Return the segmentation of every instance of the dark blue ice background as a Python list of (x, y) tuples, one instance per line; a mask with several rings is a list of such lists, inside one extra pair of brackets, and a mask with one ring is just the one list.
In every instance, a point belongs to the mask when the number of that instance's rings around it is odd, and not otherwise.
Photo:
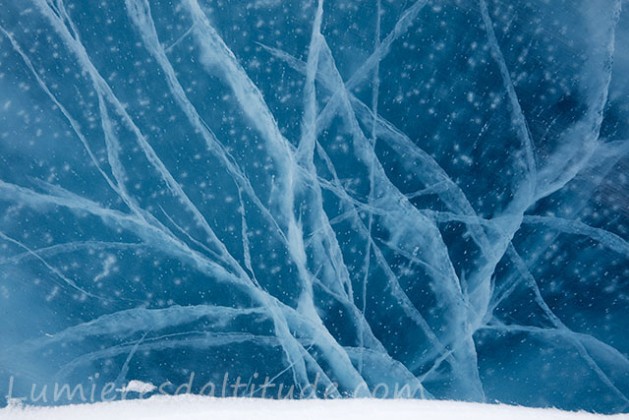
[(195, 392), (203, 383), (241, 376), (255, 385), (266, 377), (299, 390), (316, 381), (318, 393), (337, 382), (340, 396), (366, 396), (373, 391), (407, 385), (416, 397), (495, 402), (607, 412), (629, 412), (629, 140), (629, 13), (621, 0), (438, 1), (346, 0), (333, 1), (227, 0), (0, 0), (0, 394), (7, 394), (9, 377), (15, 377), (15, 394), (28, 395), (32, 384), (146, 381), (184, 383), (195, 372)]

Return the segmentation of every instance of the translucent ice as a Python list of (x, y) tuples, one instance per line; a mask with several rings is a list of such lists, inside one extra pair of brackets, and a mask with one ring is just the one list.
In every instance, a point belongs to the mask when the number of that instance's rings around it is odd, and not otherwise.
[(114, 2), (67, 0), (0, 0), (0, 394), (35, 404), (68, 403), (81, 395), (55, 393), (61, 385), (93, 392), (85, 400), (104, 400), (103, 384), (122, 391), (130, 383), (150, 383), (166, 393), (207, 391), (210, 382), (225, 395), (284, 397), (412, 397), (512, 403), (607, 412), (629, 412), (629, 198), (627, 186), (629, 134), (629, 19), (622, 0), (500, 1), (496, 0), (322, 1), (129, 0)]

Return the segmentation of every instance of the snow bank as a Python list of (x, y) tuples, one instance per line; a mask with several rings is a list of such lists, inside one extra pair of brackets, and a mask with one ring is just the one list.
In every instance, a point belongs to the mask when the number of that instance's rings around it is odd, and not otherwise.
[(20, 420), (35, 419), (58, 420), (87, 419), (91, 420), (112, 419), (170, 419), (184, 419), (188, 420), (203, 419), (213, 419), (230, 420), (234, 419), (313, 420), (325, 419), (362, 420), (366, 419), (425, 420), (444, 420), (465, 418), (469, 420), (480, 419), (485, 420), (500, 419), (520, 420), (571, 419), (629, 419), (627, 415), (604, 416), (582, 412), (568, 412), (552, 409), (538, 409), (501, 405), (492, 405), (444, 401), (355, 399), (349, 400), (287, 400), (235, 399), (231, 398), (219, 399), (187, 395), (181, 396), (157, 396), (144, 400), (132, 400), (103, 403), (45, 408), (25, 407), (11, 407), (0, 410), (0, 419)]

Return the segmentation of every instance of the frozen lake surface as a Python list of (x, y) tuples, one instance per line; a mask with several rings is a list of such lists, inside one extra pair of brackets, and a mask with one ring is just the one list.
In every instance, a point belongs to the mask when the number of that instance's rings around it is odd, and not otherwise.
[(399, 397), (490, 402), (611, 413), (629, 413), (629, 3), (621, 0), (326, 0), (119, 0), (0, 0), (0, 393), (33, 405), (100, 401), (127, 388), (131, 379), (157, 384), (167, 395), (190, 383), (190, 393), (267, 396)]

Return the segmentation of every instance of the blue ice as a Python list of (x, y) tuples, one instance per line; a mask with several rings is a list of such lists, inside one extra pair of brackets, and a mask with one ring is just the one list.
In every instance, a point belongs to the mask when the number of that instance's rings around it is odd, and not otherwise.
[(499, 0), (298, 0), (130, 0), (105, 2), (73, 0), (0, 0), (0, 394), (32, 404), (65, 404), (80, 396), (54, 398), (58, 384), (100, 390), (84, 399), (101, 400), (100, 386), (111, 382), (114, 395), (132, 380), (149, 382), (172, 394), (180, 383), (199, 394), (209, 382), (232, 390), (222, 396), (431, 398), (507, 403), (610, 413), (629, 412), (629, 15), (622, 0), (503, 1)]

